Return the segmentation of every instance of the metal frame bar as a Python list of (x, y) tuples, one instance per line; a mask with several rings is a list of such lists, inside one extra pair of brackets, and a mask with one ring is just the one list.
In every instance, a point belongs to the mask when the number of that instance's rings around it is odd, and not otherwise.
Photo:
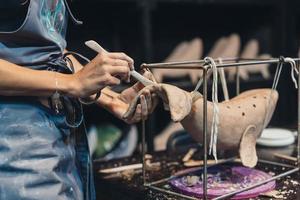
[[(203, 159), (204, 163), (203, 167), (203, 199), (207, 199), (207, 167), (208, 169), (207, 160), (207, 84), (208, 80), (207, 75), (208, 70), (212, 67), (204, 60), (197, 60), (195, 61), (174, 62), (164, 63), (142, 64), (140, 68), (147, 68), (176, 69), (198, 69), (203, 70), (203, 96), (204, 100), (203, 107), (203, 116), (204, 114), (203, 123), (203, 153), (204, 151)], [(248, 190), (269, 182), (288, 175), (296, 172), (300, 170), (300, 107), (300, 103), (298, 103), (298, 132), (297, 155), (297, 166), (293, 166), (284, 164), (283, 163), (267, 161), (263, 160), (259, 160), (259, 162), (267, 163), (269, 164), (288, 167), (292, 169), (266, 180), (248, 187), (242, 189), (237, 191), (233, 192), (214, 198), (216, 200), (223, 199)], [(177, 176), (171, 176), (167, 178), (152, 182), (148, 183), (146, 179), (145, 156), (146, 152), (145, 141), (145, 122), (143, 119), (142, 127), (142, 140), (143, 172), (143, 176), (144, 186), (151, 188), (158, 191), (177, 196), (183, 198), (192, 200), (196, 200), (198, 198), (192, 197), (168, 190), (164, 189), (154, 186), (156, 184), (163, 183)], [(223, 63), (217, 63), (217, 68), (230, 67), (237, 67), (253, 65), (268, 64), (274, 64), (280, 62), (280, 59), (249, 59), (230, 58), (226, 59), (222, 59)], [(298, 102), (300, 102), (300, 89), (298, 86)], [(300, 62), (300, 58), (294, 58), (295, 62)], [(300, 87), (300, 74), (298, 77), (298, 84)], [(218, 164), (229, 162), (227, 160)], [(235, 62), (233, 63), (224, 63), (224, 61), (227, 62)], [(185, 175), (184, 173), (179, 176)]]
[[(151, 69), (151, 68), (172, 69), (200, 69), (204, 70), (205, 66), (209, 66), (209, 65), (206, 61), (202, 60), (196, 60), (194, 61), (173, 62), (163, 63), (157, 63), (147, 64), (145, 63), (141, 65), (141, 69), (147, 68)], [(270, 64), (274, 64), (280, 62), (280, 59), (274, 59), (276, 58), (268, 59), (242, 59), (232, 58), (230, 59), (222, 59), (223, 63), (216, 64), (217, 69), (218, 68), (231, 67), (236, 67), (253, 65)], [(294, 61), (300, 61), (300, 58), (293, 58)], [(234, 60), (236, 62), (224, 63), (224, 62), (228, 61), (232, 61)], [(218, 63), (217, 59), (215, 63)]]
[[(201, 65), (205, 64), (205, 61), (203, 60), (191, 60), (189, 61), (171, 62), (158, 63), (146, 64), (147, 63), (142, 64), (142, 68), (144, 66), (148, 68), (160, 67), (174, 65), (189, 65), (198, 64), (196, 65), (203, 64)], [(230, 62), (247, 61), (260, 61), (269, 60), (271, 59), (257, 58), (259, 59), (253, 58), (225, 58), (221, 60), (223, 63), (226, 62)], [(218, 59), (215, 60), (216, 63), (220, 63), (220, 60)]]
[(191, 200), (198, 200), (198, 198), (189, 196), (175, 192), (168, 190), (164, 189), (154, 186), (147, 186), (150, 188), (154, 190), (156, 190), (160, 192), (164, 192), (163, 193), (172, 195), (186, 199)]
[(204, 115), (203, 122), (203, 157), (204, 165), (203, 172), (204, 170), (203, 177), (203, 185), (204, 199), (206, 200), (207, 194), (207, 120), (207, 82), (208, 82), (207, 77), (207, 68), (204, 68), (203, 73), (203, 100), (204, 98), (203, 105), (203, 117)]
[(144, 186), (146, 186), (147, 182), (146, 177), (146, 157), (145, 159), (146, 151), (146, 135), (145, 137), (146, 133), (145, 127), (146, 125), (145, 126), (145, 121), (143, 118), (142, 123), (142, 156), (143, 154), (142, 158), (142, 162), (143, 166), (142, 164), (143, 181)]
[[(300, 167), (300, 88), (299, 90), (300, 84), (299, 86), (300, 82), (300, 73), (298, 76), (298, 136), (297, 141), (298, 139), (297, 148), (297, 163), (299, 169)], [(299, 62), (300, 64), (299, 60), (297, 64), (298, 70), (298, 71), (300, 70), (300, 66)]]

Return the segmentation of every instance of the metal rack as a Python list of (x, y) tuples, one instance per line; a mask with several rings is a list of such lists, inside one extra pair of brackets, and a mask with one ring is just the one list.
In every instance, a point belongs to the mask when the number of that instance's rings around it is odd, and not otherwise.
[[(195, 61), (178, 62), (164, 63), (142, 64), (140, 68), (147, 68), (151, 69), (155, 68), (174, 69), (189, 69), (202, 70), (203, 72), (203, 131), (203, 167), (200, 167), (192, 171), (196, 171), (203, 168), (203, 199), (207, 199), (207, 170), (208, 166), (207, 161), (207, 119), (207, 92), (208, 74), (208, 70), (212, 68), (210, 64), (204, 60), (197, 60)], [(288, 175), (300, 171), (300, 108), (300, 104), (298, 103), (298, 133), (297, 154), (297, 166), (289, 165), (277, 162), (273, 162), (264, 160), (260, 160), (257, 162), (269, 164), (277, 166), (290, 168), (290, 169), (271, 178), (258, 183), (251, 186), (246, 187), (240, 190), (236, 191), (214, 198), (216, 200), (223, 199), (248, 190)], [(164, 183), (172, 179), (186, 174), (191, 173), (191, 171), (175, 176), (173, 176), (152, 182), (147, 182), (146, 178), (145, 157), (146, 152), (145, 129), (145, 121), (143, 121), (142, 126), (142, 146), (143, 176), (144, 186), (157, 191), (176, 196), (187, 199), (196, 200), (197, 198), (185, 195), (172, 191), (168, 189), (161, 188), (156, 185)], [(219, 63), (216, 61), (216, 68), (236, 67), (237, 69), (244, 66), (266, 64), (286, 63), (285, 59), (274, 59), (276, 58), (268, 59), (250, 59), (231, 58), (227, 59), (222, 59), (223, 63)], [(236, 158), (231, 158), (224, 161), (210, 166), (220, 165), (231, 161)], [(297, 63), (298, 70), (299, 68), (300, 58), (296, 58), (292, 59)], [(300, 101), (300, 89), (298, 86), (298, 102)], [(298, 85), (300, 85), (300, 74), (298, 77)], [(237, 81), (238, 79), (238, 72), (237, 74)], [(237, 89), (238, 87), (238, 80), (237, 82)]]

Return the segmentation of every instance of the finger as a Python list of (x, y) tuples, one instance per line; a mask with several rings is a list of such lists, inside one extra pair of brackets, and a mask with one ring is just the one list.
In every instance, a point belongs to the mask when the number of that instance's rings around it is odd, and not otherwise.
[(138, 92), (138, 91), (142, 90), (145, 86), (140, 82), (136, 82), (133, 86), (132, 88), (136, 91)]
[(159, 100), (158, 95), (154, 93), (152, 93), (151, 96), (152, 106), (150, 111), (149, 114), (151, 114), (155, 109), (158, 104)]
[(110, 53), (109, 56), (110, 57), (112, 58), (124, 60), (131, 64), (135, 63), (134, 62), (134, 60), (130, 57), (124, 53), (118, 52), (114, 53)]
[(110, 53), (107, 55), (111, 58), (123, 60), (129, 63), (129, 67), (133, 70), (134, 60), (130, 57), (124, 53)]
[(151, 95), (150, 93), (146, 95), (146, 99), (148, 108), (148, 113), (149, 115), (152, 109), (152, 105), (153, 107)]
[(108, 65), (107, 67), (106, 65), (107, 72), (113, 76), (121, 76), (122, 79), (125, 80), (128, 78), (130, 69), (128, 67), (122, 66), (112, 66)]
[(140, 97), (141, 107), (141, 111), (142, 119), (145, 120), (147, 119), (148, 113), (148, 109), (146, 100), (144, 95), (141, 95)]
[(133, 123), (139, 122), (142, 118), (141, 115), (142, 117), (141, 113), (142, 111), (141, 104), (138, 104), (136, 108), (136, 110), (133, 116), (130, 121)]
[(127, 79), (125, 81), (128, 83), (130, 83), (130, 74), (129, 72)]
[(151, 79), (151, 72), (150, 72), (145, 69), (143, 69), (142, 74), (142, 75), (148, 79)]
[(121, 83), (120, 79), (117, 78), (109, 75), (109, 76), (105, 82), (106, 87), (107, 86), (111, 86), (118, 85)]
[(148, 68), (144, 68), (143, 71), (143, 76), (152, 81), (155, 83), (157, 83), (157, 80), (156, 82), (155, 78), (152, 73)]
[(152, 107), (151, 93), (150, 92), (148, 89), (144, 89), (146, 90), (143, 92), (143, 94), (145, 97), (145, 98), (147, 105), (148, 111), (147, 109), (148, 115)]
[(130, 68), (129, 63), (127, 61), (119, 59), (109, 58), (109, 57), (105, 59), (105, 63), (113, 66), (124, 66)]
[(158, 85), (150, 85), (152, 86), (147, 86), (147, 90), (148, 90), (150, 94), (156, 94), (159, 90), (160, 92), (160, 89)]

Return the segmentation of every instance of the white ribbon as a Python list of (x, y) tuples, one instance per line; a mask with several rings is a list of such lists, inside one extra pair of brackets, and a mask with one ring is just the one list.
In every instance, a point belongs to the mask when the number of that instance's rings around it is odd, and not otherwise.
[(213, 111), (213, 115), (211, 129), (211, 134), (210, 143), (209, 152), (210, 156), (212, 153), (217, 163), (217, 142), (218, 134), (219, 116), (218, 97), (218, 72), (216, 64), (212, 58), (208, 57), (207, 57), (203, 60), (210, 63), (213, 75), (212, 90), (212, 95)]
[(296, 63), (294, 59), (287, 57), (288, 58), (284, 58), (284, 61), (290, 64), (291, 66), (291, 76), (292, 80), (294, 83), (296, 90), (298, 87), (297, 80), (296, 80), (294, 72), (296, 72), (296, 74), (299, 74), (299, 71), (298, 71)]

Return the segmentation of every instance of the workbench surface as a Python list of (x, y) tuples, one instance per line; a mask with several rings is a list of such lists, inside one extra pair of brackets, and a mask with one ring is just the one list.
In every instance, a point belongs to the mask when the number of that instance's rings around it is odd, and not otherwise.
[[(115, 178), (114, 176), (104, 178), (98, 171), (101, 169), (110, 168), (129, 164), (140, 163), (141, 161), (141, 156), (135, 156), (131, 157), (107, 162), (95, 161), (94, 164), (95, 178), (97, 198), (99, 200), (141, 200), (166, 200), (164, 199), (172, 200), (183, 199), (180, 198), (160, 193), (143, 187), (142, 175), (141, 170), (136, 174), (130, 177), (130, 173), (124, 175), (117, 174)], [(147, 174), (147, 178), (154, 180), (158, 180), (161, 178), (165, 178), (177, 172), (182, 169), (186, 169), (181, 161), (185, 153), (178, 154), (165, 152), (158, 152), (153, 154), (152, 162), (161, 162), (161, 169), (158, 171), (152, 171)], [(294, 173), (284, 178), (282, 178), (276, 181), (276, 190), (280, 192), (281, 199), (285, 199), (300, 200), (300, 173)], [(290, 146), (285, 148), (258, 148), (258, 152), (259, 158), (266, 160), (275, 161), (286, 162), (286, 161), (273, 157), (274, 152), (285, 154), (296, 153), (294, 144)], [(264, 171), (272, 175), (288, 170), (288, 168), (275, 166), (263, 163), (259, 163), (256, 168)], [(192, 158), (195, 159), (201, 156), (201, 151)], [(261, 196), (255, 199), (272, 199)]]

